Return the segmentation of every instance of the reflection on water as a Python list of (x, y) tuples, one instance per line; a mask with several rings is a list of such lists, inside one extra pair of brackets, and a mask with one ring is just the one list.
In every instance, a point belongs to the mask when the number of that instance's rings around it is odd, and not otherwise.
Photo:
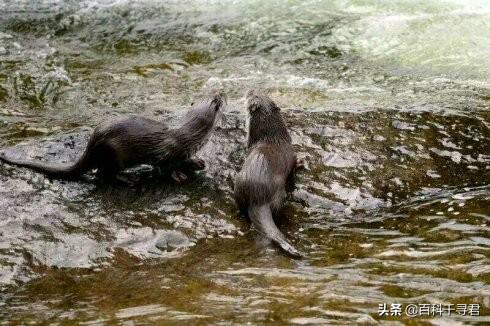
[[(73, 160), (82, 150), (93, 125), (117, 115), (138, 113), (174, 123), (193, 99), (214, 88), (225, 88), (230, 101), (221, 125), (198, 155), (207, 162), (207, 170), (181, 186), (148, 179), (132, 188), (81, 182), (51, 181), (31, 171), (0, 164), (0, 320), (47, 322), (73, 321), (99, 323), (110, 321), (219, 323), (265, 323), (322, 324), (375, 323), (379, 303), (480, 304), (480, 317), (444, 316), (433, 319), (438, 325), (453, 320), (469, 323), (490, 321), (490, 233), (489, 60), (489, 7), (485, 1), (289, 1), (287, 6), (280, 1), (143, 1), (69, 1), (2, 2), (0, 22), (0, 145), (12, 155), (54, 161)], [(304, 260), (291, 260), (263, 242), (237, 214), (232, 197), (232, 180), (244, 157), (245, 133), (244, 88), (263, 87), (281, 106), (299, 157), (305, 160), (306, 168), (297, 175), (296, 186), (279, 224), (296, 246), (308, 255)]]

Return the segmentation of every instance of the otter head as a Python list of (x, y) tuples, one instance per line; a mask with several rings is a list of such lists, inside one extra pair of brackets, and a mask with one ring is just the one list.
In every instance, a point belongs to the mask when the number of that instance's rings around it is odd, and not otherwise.
[(205, 144), (210, 134), (213, 130), (217, 120), (221, 115), (221, 109), (226, 102), (226, 97), (224, 93), (220, 92), (192, 106), (190, 110), (187, 113), (183, 123), (176, 131), (178, 137), (181, 145), (190, 153), (194, 153)]
[(246, 105), (248, 110), (251, 115), (258, 114), (264, 115), (277, 114), (280, 110), (274, 102), (266, 95), (262, 92), (258, 90), (249, 90), (246, 95)]
[(249, 147), (258, 142), (264, 141), (262, 142), (282, 143), (286, 142), (290, 143), (291, 139), (289, 135), (284, 122), (281, 116), (279, 107), (265, 94), (258, 90), (249, 90), (246, 95), (246, 104), (250, 117), (249, 123), (248, 142)]
[(214, 126), (216, 122), (221, 115), (221, 108), (225, 105), (226, 101), (226, 95), (222, 92), (218, 92), (213, 95), (203, 100), (196, 104), (193, 104), (190, 110), (187, 112), (184, 125), (190, 130), (201, 131), (207, 130), (210, 131)]

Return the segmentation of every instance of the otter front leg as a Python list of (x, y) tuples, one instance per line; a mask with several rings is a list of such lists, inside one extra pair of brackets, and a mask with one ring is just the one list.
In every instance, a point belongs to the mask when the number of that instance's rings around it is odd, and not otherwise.
[(294, 162), (293, 168), (291, 170), (286, 180), (286, 189), (288, 193), (292, 193), (296, 188), (296, 173), (301, 170), (309, 170), (308, 164), (305, 159), (296, 159)]
[(158, 174), (162, 175), (166, 174), (167, 171), (170, 172), (170, 177), (174, 180), (179, 183), (183, 182), (187, 180), (189, 174), (192, 174), (196, 171), (203, 170), (205, 167), (205, 163), (202, 159), (195, 158), (185, 157), (187, 158), (176, 159), (172, 162), (163, 162), (162, 164), (155, 166), (155, 169)]
[(298, 171), (299, 170), (309, 170), (309, 167), (307, 162), (304, 158), (302, 159), (296, 159), (295, 163), (294, 170)]
[(175, 182), (180, 183), (186, 181), (188, 178), (186, 174), (183, 170), (184, 166), (181, 164), (170, 164), (166, 163), (168, 164), (163, 164), (154, 166), (155, 170), (156, 173), (160, 176), (168, 176), (169, 171), (170, 172), (170, 176)]
[(192, 171), (199, 171), (204, 169), (205, 168), (205, 164), (204, 160), (197, 158), (187, 158), (183, 163), (184, 169), (188, 169)]
[(187, 180), (188, 178), (186, 173), (190, 173), (192, 174), (193, 172), (203, 170), (205, 167), (205, 163), (202, 159), (194, 158), (185, 158), (187, 159), (183, 160), (181, 166), (178, 168), (173, 170), (171, 174), (172, 179), (179, 183)]
[(186, 181), (188, 177), (187, 176), (187, 175), (182, 172), (177, 170), (173, 170), (171, 173), (171, 175), (172, 179), (179, 183)]

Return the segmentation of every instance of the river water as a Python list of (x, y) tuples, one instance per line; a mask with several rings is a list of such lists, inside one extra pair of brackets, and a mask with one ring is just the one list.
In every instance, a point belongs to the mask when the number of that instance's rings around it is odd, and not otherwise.
[[(53, 181), (37, 173), (0, 163), (0, 324), (39, 322), (202, 324), (277, 324), (430, 323), (438, 325), (490, 323), (490, 2), (482, 0), (410, 1), (395, 0), (319, 1), (136, 1), (110, 0), (52, 1), (0, 1), (0, 146), (12, 155), (52, 161), (70, 161), (80, 155), (92, 127), (112, 117), (136, 113), (175, 124), (191, 102), (214, 89), (224, 89), (230, 99), (219, 127), (199, 154), (208, 168), (183, 186), (148, 179), (132, 188), (88, 182)], [(299, 157), (306, 161), (306, 169), (298, 173), (296, 187), (279, 222), (281, 229), (307, 257), (299, 260), (288, 258), (260, 239), (238, 215), (232, 199), (232, 180), (245, 155), (246, 119), (243, 96), (247, 88), (263, 88), (281, 107)], [(383, 304), (480, 304), (479, 317), (456, 313), (431, 316), (378, 316), (378, 305)]]

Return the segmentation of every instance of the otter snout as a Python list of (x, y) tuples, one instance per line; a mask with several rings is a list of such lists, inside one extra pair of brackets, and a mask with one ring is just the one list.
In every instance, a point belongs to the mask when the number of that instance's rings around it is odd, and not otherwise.
[(216, 111), (220, 110), (223, 106), (227, 104), (227, 97), (225, 92), (223, 91), (218, 91), (220, 92), (216, 92), (212, 97), (211, 104), (215, 106), (214, 107)]

